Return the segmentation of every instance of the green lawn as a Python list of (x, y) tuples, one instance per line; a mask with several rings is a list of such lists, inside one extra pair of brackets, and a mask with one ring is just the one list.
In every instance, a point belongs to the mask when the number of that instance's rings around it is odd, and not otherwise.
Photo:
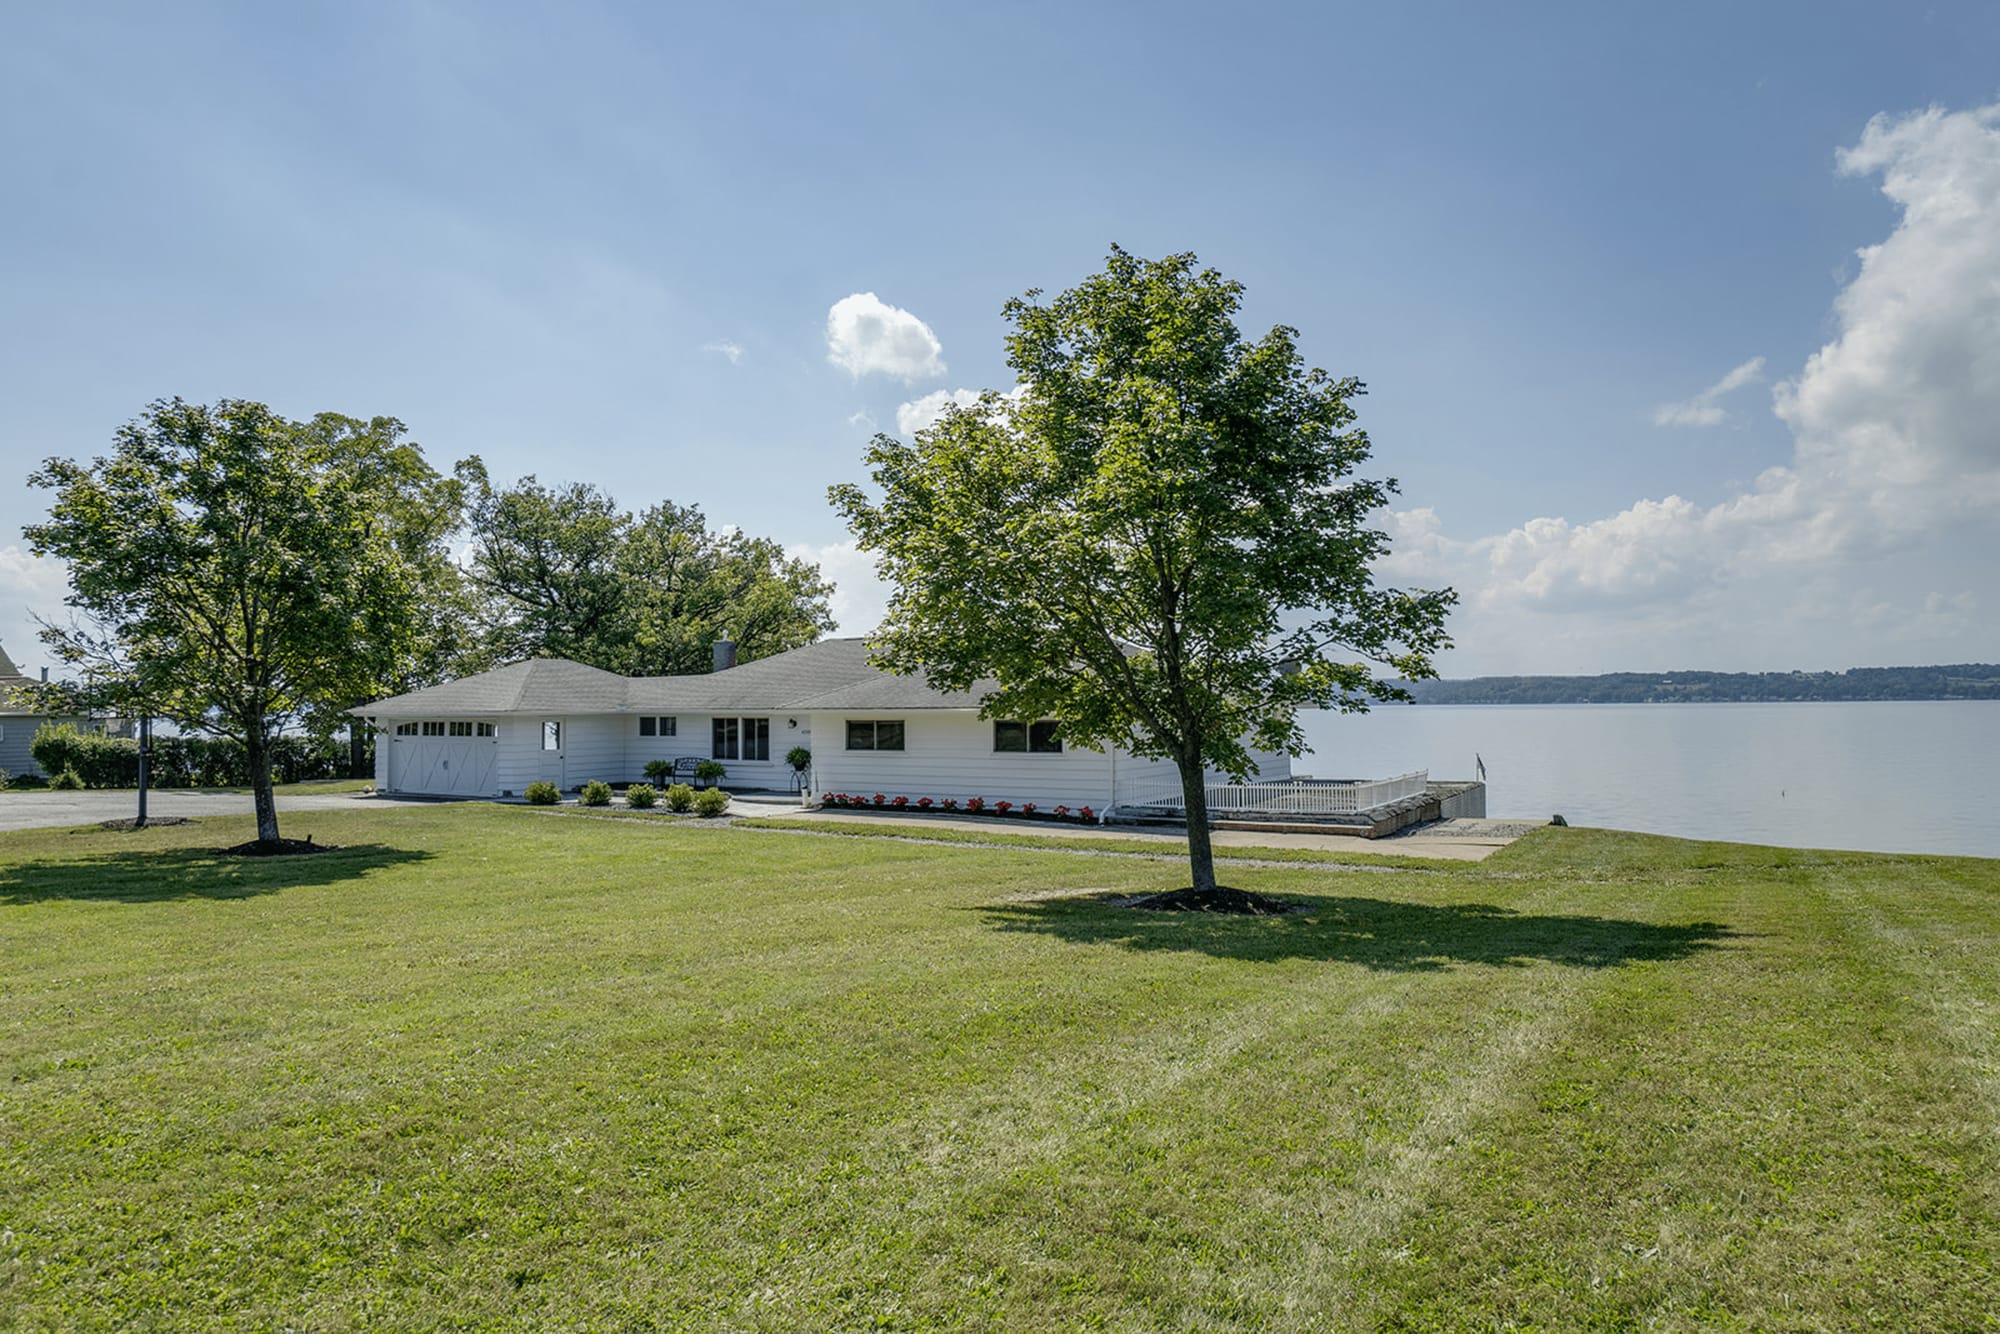
[(315, 858), (237, 862), (205, 851), (249, 838), (250, 822), (0, 836), (0, 1328), (701, 1329), (1994, 1328), (2000, 1289), (2000, 862), (1787, 851), (1547, 829), (1484, 862), (1401, 874), (1314, 866), (1229, 868), (1228, 882), (1307, 903), (1300, 917), (1216, 920), (1133, 913), (1051, 892), (1172, 888), (1182, 877), (1160, 861), (443, 806), (413, 811), (288, 813), (284, 832), (350, 846)]

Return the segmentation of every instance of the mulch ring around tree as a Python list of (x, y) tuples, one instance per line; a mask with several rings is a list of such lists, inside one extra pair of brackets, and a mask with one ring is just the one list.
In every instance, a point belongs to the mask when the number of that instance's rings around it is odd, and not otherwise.
[(337, 849), (337, 845), (319, 845), (313, 842), (313, 836), (309, 835), (305, 840), (288, 839), (282, 838), (274, 840), (254, 840), (220, 850), (223, 855), (245, 856), (249, 857), (280, 856), (329, 852)]
[[(107, 830), (120, 831), (129, 831), (141, 828), (134, 817), (124, 819), (101, 821), (99, 827)], [(163, 816), (148, 818), (144, 828), (149, 828), (187, 824), (191, 822), (189, 817)]]
[(1308, 911), (1304, 906), (1225, 886), (1201, 891), (1191, 887), (1166, 892), (1143, 895), (1115, 902), (1113, 906), (1151, 911), (1213, 913), (1250, 916), (1288, 915)]

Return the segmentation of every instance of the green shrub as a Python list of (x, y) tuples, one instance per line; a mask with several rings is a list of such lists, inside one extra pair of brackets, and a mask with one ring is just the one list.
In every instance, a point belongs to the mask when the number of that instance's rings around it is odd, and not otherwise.
[(81, 790), (85, 788), (86, 784), (73, 768), (65, 768), (51, 779), (49, 785), (52, 790)]
[(644, 775), (653, 783), (663, 786), (671, 782), (674, 765), (674, 761), (663, 759), (656, 759), (646, 763), (643, 768)]
[(664, 801), (668, 810), (679, 813), (684, 813), (694, 808), (695, 792), (690, 785), (683, 783), (676, 783), (667, 787), (664, 794)]
[(545, 781), (537, 781), (529, 784), (525, 790), (524, 795), (529, 804), (544, 805), (555, 805), (560, 803), (560, 793), (553, 783)]
[(579, 805), (591, 807), (608, 807), (612, 801), (612, 789), (607, 782), (600, 780), (593, 780), (583, 785), (579, 794)]
[[(29, 750), (45, 773), (55, 774), (71, 768), (92, 788), (134, 787), (137, 783), (138, 746), (132, 738), (103, 737), (66, 722), (41, 724)], [(148, 782), (159, 788), (200, 786), (243, 787), (251, 782), (246, 751), (237, 741), (199, 736), (154, 736)], [(351, 752), (345, 737), (280, 736), (272, 741), (270, 751), (273, 780), (279, 783), (348, 777)], [(364, 764), (372, 771), (372, 743), (364, 749)]]
[(720, 788), (712, 787), (701, 790), (694, 798), (694, 809), (699, 816), (706, 818), (720, 816), (729, 805), (730, 795)]
[(634, 809), (650, 809), (658, 803), (659, 797), (657, 789), (649, 783), (637, 783), (629, 786), (626, 791), (626, 802), (628, 807)]
[(0, 769), (0, 791), (5, 791), (10, 785), (12, 781), (12, 776), (6, 769)]
[(719, 761), (712, 759), (701, 759), (696, 766), (696, 779), (706, 786), (712, 786), (726, 775), (726, 767)]

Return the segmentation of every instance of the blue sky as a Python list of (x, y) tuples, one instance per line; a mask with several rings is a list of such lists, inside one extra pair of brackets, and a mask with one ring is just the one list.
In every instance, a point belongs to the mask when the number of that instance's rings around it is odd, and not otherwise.
[[(40, 457), (93, 455), (153, 397), (257, 397), (296, 417), (322, 410), (399, 416), (439, 466), (477, 452), (497, 476), (594, 481), (634, 509), (668, 497), (821, 558), (841, 584), (844, 630), (866, 630), (881, 596), (823, 498), (828, 484), (857, 477), (866, 435), (937, 392), (1007, 386), (1000, 304), (1029, 287), (1059, 290), (1096, 268), (1112, 241), (1146, 255), (1188, 249), (1247, 285), (1246, 330), (1291, 323), (1314, 363), (1363, 378), (1379, 469), (1403, 481), (1390, 578), (1452, 583), (1466, 595), (1448, 672), (1820, 667), (2000, 657), (2000, 241), (2000, 53), (2000, 6), (1840, 4), (1190, 7), (1152, 5), (528, 6), (478, 5), (11, 6), (0, 22), (0, 644), (36, 664), (28, 611), (58, 611), (62, 574), (21, 551), (18, 532), (46, 503), (23, 479)], [(892, 338), (830, 344), (830, 311), (872, 293)]]

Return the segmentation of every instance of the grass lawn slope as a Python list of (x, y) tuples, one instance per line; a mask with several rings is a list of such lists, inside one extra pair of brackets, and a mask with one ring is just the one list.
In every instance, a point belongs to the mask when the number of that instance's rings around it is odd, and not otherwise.
[(1248, 919), (1129, 912), (1068, 894), (1172, 889), (1185, 868), (1082, 851), (952, 846), (443, 806), (419, 811), (288, 813), (284, 831), (345, 850), (273, 861), (212, 855), (251, 836), (249, 821), (0, 836), (0, 1328), (1005, 1329), (1693, 1328), (1988, 1328), (2000, 1296), (2000, 862), (1792, 851), (1547, 829), (1481, 863), (1393, 872), (1312, 865), (1226, 868), (1228, 883), (1306, 904), (1301, 915)]

